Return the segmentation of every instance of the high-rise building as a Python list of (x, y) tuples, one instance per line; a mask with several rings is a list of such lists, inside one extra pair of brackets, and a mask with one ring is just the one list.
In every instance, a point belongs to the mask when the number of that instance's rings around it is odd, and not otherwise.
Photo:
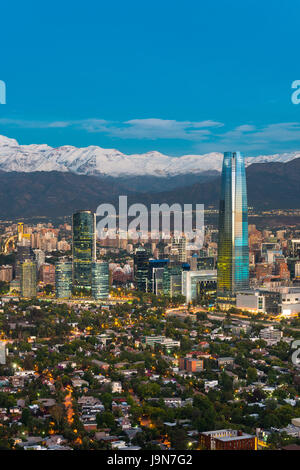
[(135, 277), (137, 288), (137, 290), (144, 292), (148, 292), (148, 281), (149, 259), (149, 255), (147, 251), (141, 246), (136, 249), (135, 258), (134, 256), (135, 268)]
[(21, 242), (23, 237), (24, 229), (24, 224), (20, 222), (19, 222), (17, 226), (17, 233), (18, 237), (17, 235), (18, 242)]
[(30, 243), (30, 240), (29, 240), (25, 238), (21, 240), (23, 241), (17, 243), (17, 249), (15, 265), (15, 277), (19, 282), (21, 278), (21, 266), (24, 261), (28, 259), (32, 260), (33, 262), (34, 256)]
[(0, 340), (0, 365), (5, 365), (6, 363), (6, 352), (7, 354), (6, 342), (2, 340)]
[(92, 297), (97, 300), (104, 299), (108, 298), (109, 294), (109, 263), (100, 261), (92, 263)]
[(180, 262), (186, 262), (187, 260), (187, 252), (186, 250), (187, 242), (185, 237), (173, 237), (171, 243), (171, 252), (173, 255), (174, 259), (175, 259)]
[(235, 294), (240, 290), (247, 289), (249, 285), (249, 259), (248, 236), (248, 219), (247, 196), (245, 167), (243, 157), (240, 152), (225, 152), (223, 162), (219, 216), (218, 266), (218, 284), (217, 289), (219, 302), (230, 302), (235, 298)]
[(197, 269), (200, 270), (211, 270), (215, 269), (215, 258), (212, 256), (207, 256), (205, 257), (198, 257), (197, 264)]
[(163, 274), (162, 284), (163, 288), (164, 295), (171, 297), (175, 297), (182, 294), (182, 274), (183, 270), (182, 265), (172, 265), (168, 266), (165, 266)]
[(290, 239), (292, 240), (288, 240), (288, 250), (290, 257), (299, 258), (300, 258), (300, 239)]
[(55, 285), (55, 266), (51, 264), (47, 263), (43, 264), (42, 264), (39, 270), (39, 280), (45, 284)]
[(36, 263), (29, 259), (24, 261), (21, 265), (21, 296), (27, 298), (32, 298), (36, 297), (37, 293), (37, 268)]
[(56, 298), (70, 298), (72, 294), (72, 262), (68, 261), (61, 261), (56, 263), (55, 268), (55, 276)]
[(41, 266), (41, 265), (45, 263), (45, 252), (43, 250), (39, 249), (34, 249), (33, 252), (35, 256), (35, 260), (37, 264), (37, 269), (39, 270)]
[(10, 265), (2, 265), (0, 268), (0, 281), (9, 282), (12, 280), (13, 276), (13, 267)]
[(214, 301), (216, 296), (216, 288), (217, 274), (216, 270), (203, 270), (199, 271), (182, 271), (182, 293), (186, 298), (186, 302), (188, 303), (198, 298), (200, 300), (205, 300), (209, 303)]
[(73, 240), (72, 244), (73, 256), (73, 287), (75, 291), (91, 291), (92, 275), (92, 265), (96, 260), (96, 218), (95, 214), (88, 210), (82, 210), (73, 214)]
[(163, 276), (164, 268), (168, 265), (169, 261), (168, 259), (149, 259), (148, 270), (148, 287), (147, 291), (150, 292), (154, 293), (157, 295), (163, 292)]

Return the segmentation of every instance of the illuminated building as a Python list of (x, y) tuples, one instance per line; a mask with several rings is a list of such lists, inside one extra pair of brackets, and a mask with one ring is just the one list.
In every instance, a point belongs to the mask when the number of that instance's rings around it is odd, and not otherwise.
[(152, 348), (154, 348), (155, 344), (158, 344), (169, 349), (176, 348), (180, 348), (180, 341), (172, 339), (173, 338), (168, 338), (162, 335), (158, 336), (153, 335), (151, 336), (143, 336), (141, 339), (142, 346), (145, 347), (149, 345)]
[(299, 280), (300, 278), (300, 259), (296, 258), (287, 258), (287, 264), (291, 277), (291, 279), (295, 279)]
[(151, 292), (157, 295), (161, 294), (163, 291), (163, 278), (164, 268), (168, 265), (169, 261), (168, 259), (151, 259), (149, 260), (148, 277), (148, 292)]
[(196, 298), (201, 299), (207, 298), (207, 302), (214, 300), (216, 296), (217, 278), (217, 270), (204, 270), (200, 271), (182, 271), (182, 294), (186, 299), (187, 304)]
[(2, 340), (0, 340), (0, 365), (5, 365), (6, 363), (6, 355), (7, 353), (6, 342)]
[(281, 296), (279, 292), (265, 290), (263, 289), (259, 289), (255, 290), (249, 290), (241, 291), (237, 293), (236, 300), (236, 304), (237, 308), (255, 313), (259, 312), (264, 313), (276, 315), (280, 313)]
[(137, 248), (134, 258), (135, 270), (135, 278), (136, 282), (137, 290), (144, 292), (148, 292), (148, 283), (149, 257), (148, 252), (142, 246)]
[(72, 262), (68, 261), (61, 261), (56, 263), (55, 268), (55, 276), (56, 298), (70, 298), (72, 293)]
[(45, 284), (55, 285), (55, 266), (51, 264), (47, 263), (45, 263), (40, 267), (39, 274), (39, 280)]
[(2, 265), (0, 268), (0, 281), (8, 282), (12, 281), (13, 273), (13, 269), (11, 265)]
[(100, 261), (92, 263), (92, 297), (97, 300), (109, 298), (109, 263)]
[(37, 268), (36, 263), (29, 259), (24, 261), (21, 265), (21, 296), (25, 298), (32, 298), (36, 297), (37, 291)]
[(24, 229), (24, 224), (20, 222), (19, 222), (17, 227), (17, 231), (18, 237), (17, 235), (18, 242), (21, 242), (23, 237)]
[(198, 257), (197, 262), (197, 269), (200, 270), (214, 270), (215, 268), (215, 258), (211, 256), (207, 257)]
[(15, 264), (15, 277), (19, 282), (21, 278), (21, 266), (24, 261), (29, 259), (33, 261), (34, 257), (34, 255), (32, 249), (30, 245), (30, 240), (23, 238), (22, 241), (17, 243), (16, 261)]
[(173, 237), (171, 243), (171, 254), (174, 254), (174, 258), (180, 262), (185, 262), (187, 261), (187, 257), (186, 246), (187, 245), (185, 237)]
[(225, 152), (224, 154), (221, 185), (221, 192), (219, 212), (218, 270), (218, 300), (225, 303), (234, 300), (236, 292), (240, 290), (247, 289), (249, 285), (249, 260), (248, 237), (248, 214), (247, 201), (246, 178), (243, 156), (238, 152)]
[(292, 240), (288, 240), (288, 249), (290, 257), (296, 258), (300, 259), (300, 239), (290, 239)]
[(92, 263), (96, 261), (96, 218), (95, 214), (87, 210), (82, 210), (73, 214), (73, 241), (72, 245), (73, 255), (73, 288), (77, 291), (91, 291), (92, 273)]
[(228, 429), (221, 429), (223, 430), (209, 431), (200, 433), (200, 445), (207, 450), (257, 450), (257, 440), (256, 436), (251, 435), (238, 430)]
[(181, 295), (182, 291), (182, 275), (183, 269), (181, 265), (175, 265), (171, 266), (165, 266), (163, 274), (162, 284), (163, 288), (163, 294), (170, 297), (174, 297), (178, 295)]
[(45, 263), (45, 252), (43, 250), (39, 249), (34, 249), (33, 252), (35, 256), (35, 260), (37, 264), (37, 269), (39, 270), (41, 266), (41, 265)]
[(202, 371), (204, 367), (203, 366), (204, 362), (203, 360), (186, 357), (183, 357), (179, 359), (179, 369), (181, 370), (185, 370), (191, 372), (198, 372)]

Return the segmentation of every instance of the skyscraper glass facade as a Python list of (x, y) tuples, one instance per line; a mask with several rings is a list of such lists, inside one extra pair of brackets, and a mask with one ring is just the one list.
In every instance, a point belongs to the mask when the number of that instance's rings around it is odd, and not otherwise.
[(164, 267), (168, 265), (169, 261), (168, 259), (149, 259), (148, 270), (148, 287), (147, 291), (150, 292), (154, 293), (157, 295), (162, 292), (162, 281), (163, 277)]
[(137, 290), (144, 292), (148, 292), (148, 287), (149, 279), (148, 281), (149, 261), (149, 255), (147, 251), (142, 246), (137, 248), (134, 259), (135, 271), (135, 276), (136, 280)]
[(85, 210), (83, 211), (79, 211), (73, 214), (73, 241), (72, 245), (73, 253), (73, 287), (75, 292), (83, 290), (90, 291), (91, 289), (92, 275), (92, 264), (96, 259), (96, 223), (95, 214), (90, 211)]
[(109, 294), (109, 263), (99, 261), (92, 263), (92, 297), (96, 300), (104, 299), (108, 298)]
[(56, 298), (70, 298), (72, 294), (72, 262), (67, 261), (57, 262), (55, 268), (55, 276)]
[(25, 260), (21, 266), (21, 296), (25, 298), (32, 298), (36, 297), (37, 293), (37, 267), (36, 263), (30, 260)]
[(236, 292), (245, 289), (249, 288), (249, 260), (248, 237), (248, 217), (247, 200), (246, 177), (243, 155), (239, 152), (224, 152), (221, 186), (221, 192), (219, 214), (218, 268), (218, 272), (217, 289), (219, 301), (234, 299)]
[(181, 295), (182, 287), (182, 274), (183, 270), (182, 265), (176, 265), (174, 266), (165, 266), (163, 274), (162, 284), (163, 290), (163, 294), (172, 297), (179, 295)]

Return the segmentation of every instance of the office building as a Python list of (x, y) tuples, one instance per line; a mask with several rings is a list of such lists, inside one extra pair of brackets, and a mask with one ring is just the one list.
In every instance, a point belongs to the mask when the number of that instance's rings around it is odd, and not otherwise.
[(183, 270), (182, 265), (174, 265), (170, 266), (165, 266), (162, 280), (163, 294), (171, 297), (175, 297), (182, 294), (182, 274)]
[(203, 366), (204, 362), (203, 360), (186, 357), (184, 357), (179, 359), (179, 369), (181, 370), (185, 370), (191, 372), (200, 372), (202, 371), (204, 367)]
[(13, 267), (10, 265), (2, 265), (0, 268), (0, 281), (4, 282), (8, 282), (12, 281), (13, 275)]
[(296, 258), (287, 258), (286, 263), (287, 261), (287, 266), (292, 280), (299, 280), (300, 278), (300, 259)]
[(187, 242), (185, 237), (173, 237), (171, 243), (171, 254), (173, 258), (182, 263), (187, 261)]
[(92, 265), (96, 260), (96, 218), (95, 214), (88, 210), (82, 210), (73, 214), (73, 237), (72, 241), (73, 263), (73, 288), (75, 293), (90, 293), (92, 280)]
[(34, 259), (34, 254), (33, 252), (30, 244), (30, 240), (26, 239), (27, 238), (22, 238), (22, 241), (17, 243), (17, 248), (15, 266), (15, 279), (19, 281), (20, 281), (21, 277), (21, 266), (24, 261), (29, 259), (33, 261)]
[(36, 263), (29, 259), (24, 261), (21, 265), (21, 296), (25, 298), (32, 298), (36, 297), (37, 293), (37, 268)]
[(221, 185), (221, 192), (219, 212), (219, 229), (218, 252), (218, 285), (217, 289), (218, 295), (218, 301), (225, 304), (233, 301), (237, 292), (249, 287), (249, 260), (248, 237), (248, 219), (247, 196), (245, 167), (243, 157), (240, 152), (225, 152), (223, 162)]
[(134, 258), (134, 267), (136, 286), (138, 291), (144, 292), (148, 292), (148, 287), (149, 279), (148, 281), (149, 263), (149, 255), (147, 251), (146, 251), (144, 247), (140, 246), (136, 250)]
[(261, 339), (267, 340), (268, 344), (274, 343), (275, 344), (280, 341), (283, 335), (283, 332), (278, 329), (277, 329), (272, 326), (271, 326), (261, 330), (259, 334)]
[(193, 300), (198, 299), (199, 301), (207, 299), (208, 303), (213, 301), (216, 297), (217, 279), (217, 270), (205, 270), (201, 271), (182, 271), (182, 295), (185, 296), (187, 304)]
[(168, 259), (149, 259), (148, 270), (148, 292), (151, 292), (157, 295), (162, 294), (163, 292), (163, 275), (165, 267), (168, 265), (169, 261)]
[(92, 263), (92, 297), (97, 300), (105, 299), (109, 297), (109, 263), (100, 261)]
[(6, 363), (6, 357), (7, 351), (6, 346), (6, 342), (2, 340), (0, 340), (0, 365), (5, 365)]
[(247, 290), (237, 293), (236, 298), (236, 306), (237, 308), (255, 313), (264, 313), (276, 315), (280, 313), (281, 309), (281, 293), (274, 291), (270, 291), (262, 289), (257, 289), (255, 290)]
[(33, 250), (33, 251), (35, 258), (35, 260), (37, 264), (37, 269), (39, 270), (42, 264), (43, 265), (45, 262), (45, 252), (43, 250), (39, 249), (37, 249)]
[(228, 429), (221, 429), (223, 430), (209, 431), (200, 433), (200, 446), (207, 450), (257, 450), (257, 440), (256, 436), (251, 435), (238, 430)]
[(198, 257), (197, 262), (197, 270), (214, 270), (215, 268), (215, 258), (211, 256), (207, 256), (203, 257)]
[(300, 313), (300, 288), (298, 287), (278, 287), (280, 288), (276, 288), (276, 291), (280, 293), (281, 299), (281, 308), (282, 314), (286, 316), (298, 314)]
[(157, 344), (158, 344), (169, 349), (180, 347), (180, 341), (174, 340), (172, 338), (168, 338), (164, 336), (158, 336), (152, 335), (154, 336), (143, 336), (141, 342), (144, 347), (148, 345), (152, 348), (154, 348), (156, 343)]
[(300, 259), (300, 239), (292, 239), (288, 240), (288, 250), (290, 257)]
[(72, 294), (72, 262), (68, 261), (61, 261), (56, 263), (55, 268), (55, 278), (56, 298), (70, 298)]
[(47, 285), (47, 284), (51, 285), (55, 285), (55, 266), (51, 264), (47, 263), (40, 265), (39, 273), (39, 277), (40, 281)]

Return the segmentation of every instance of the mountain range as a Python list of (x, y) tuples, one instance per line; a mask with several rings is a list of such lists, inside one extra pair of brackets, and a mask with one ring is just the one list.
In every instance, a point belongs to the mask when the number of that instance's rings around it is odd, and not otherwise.
[[(53, 148), (46, 145), (19, 145), (16, 140), (0, 136), (0, 218), (11, 218), (41, 216), (56, 216), (69, 215), (75, 210), (88, 208), (95, 210), (99, 204), (104, 202), (117, 204), (119, 195), (128, 195), (128, 203), (141, 202), (149, 206), (153, 203), (201, 203), (218, 207), (220, 187), (220, 177), (223, 155), (219, 153), (213, 153), (202, 155), (185, 155), (181, 157), (167, 156), (155, 151), (144, 154), (126, 155), (116, 150), (92, 146), (85, 148), (79, 148), (68, 146)], [(298, 208), (300, 204), (300, 152), (288, 153), (245, 158), (246, 165), (248, 192), (248, 204), (258, 209), (267, 208)]]
[[(201, 155), (184, 155), (180, 157), (168, 156), (156, 151), (140, 154), (127, 155), (115, 149), (106, 149), (96, 146), (91, 146), (84, 148), (78, 148), (67, 145), (55, 148), (49, 146), (45, 144), (39, 145), (21, 145), (14, 139), (0, 136), (0, 171), (9, 172), (24, 172), (28, 173), (37, 172), (69, 172), (81, 175), (121, 178), (151, 177), (166, 178), (175, 178), (184, 175), (197, 175), (204, 174), (209, 177), (220, 173), (222, 166), (223, 154), (215, 152)], [(261, 155), (254, 157), (246, 157), (245, 161), (246, 167), (256, 163), (263, 163), (278, 162), (285, 163), (300, 157), (300, 151), (288, 153), (269, 155)]]
[[(220, 175), (193, 184), (187, 179), (186, 185), (167, 191), (165, 183), (169, 178), (159, 178), (160, 184), (160, 191), (143, 193), (128, 189), (129, 184), (125, 185), (126, 181), (125, 176), (121, 183), (120, 178), (79, 175), (69, 172), (50, 171), (28, 172), (8, 172), (0, 171), (0, 219), (10, 219), (39, 216), (50, 217), (69, 215), (77, 209), (90, 209), (95, 210), (100, 203), (109, 203), (118, 204), (118, 195), (128, 195), (128, 203), (138, 202), (145, 203), (148, 207), (153, 203), (202, 203), (218, 207), (220, 188)], [(276, 162), (251, 164), (247, 169), (248, 205), (260, 209), (285, 208), (300, 208), (300, 157), (286, 163)], [(144, 177), (140, 177), (141, 185)]]

